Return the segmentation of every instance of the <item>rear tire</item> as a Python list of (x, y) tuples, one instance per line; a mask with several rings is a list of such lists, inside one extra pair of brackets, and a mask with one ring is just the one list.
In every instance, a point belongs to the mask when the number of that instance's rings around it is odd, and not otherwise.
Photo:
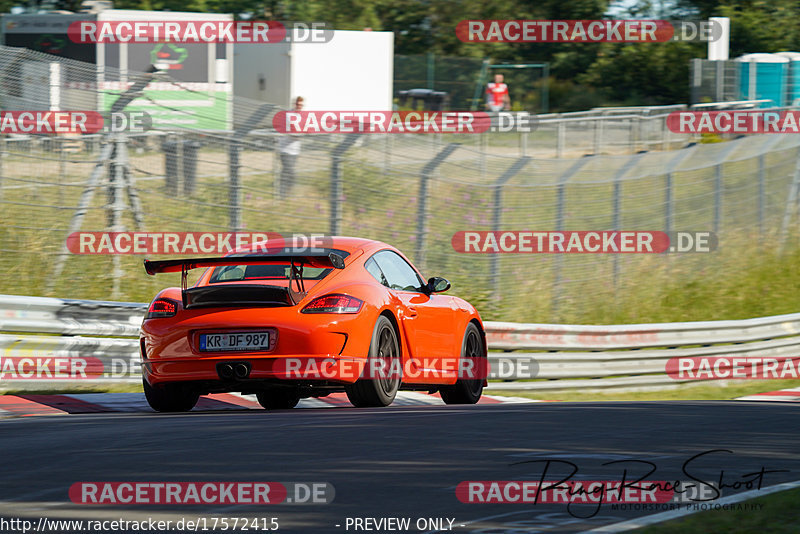
[[(359, 378), (354, 384), (345, 386), (346, 393), (351, 403), (357, 407), (384, 407), (390, 405), (395, 398), (400, 385), (401, 379), (399, 372), (400, 353), (398, 336), (390, 320), (385, 316), (381, 315), (376, 322), (373, 332), (367, 366), (367, 377)], [(376, 360), (383, 360), (385, 364), (382, 369), (388, 369), (388, 375), (384, 377), (372, 376), (377, 365), (370, 365)]]
[(179, 383), (174, 383), (152, 386), (143, 377), (143, 385), (145, 396), (151, 408), (158, 412), (186, 412), (191, 410), (196, 404), (199, 398), (199, 393)]
[(480, 371), (486, 368), (486, 354), (482, 337), (478, 328), (474, 323), (469, 323), (465, 331), (461, 354), (461, 360), (467, 359), (473, 362), (472, 370), (478, 378), (470, 379), (458, 379), (454, 385), (441, 388), (439, 393), (446, 404), (473, 404), (477, 403), (482, 394), (484, 380), (486, 373)]
[(262, 407), (267, 410), (278, 410), (294, 408), (299, 402), (300, 398), (299, 394), (295, 389), (289, 388), (276, 388), (256, 393), (257, 399)]

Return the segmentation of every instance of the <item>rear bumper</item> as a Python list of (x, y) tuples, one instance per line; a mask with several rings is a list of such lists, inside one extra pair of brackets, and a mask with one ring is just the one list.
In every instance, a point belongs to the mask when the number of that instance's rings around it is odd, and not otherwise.
[[(320, 384), (324, 383), (347, 384), (355, 382), (361, 375), (366, 364), (366, 358), (357, 358), (332, 354), (310, 355), (279, 355), (227, 354), (216, 356), (146, 359), (143, 360), (142, 371), (145, 378), (151, 385), (176, 382), (212, 382), (222, 386), (226, 384), (238, 386), (234, 390), (249, 384), (254, 386), (264, 381), (294, 383)], [(219, 366), (226, 363), (233, 364), (245, 363), (249, 369), (248, 377), (234, 380), (222, 379), (219, 372)]]

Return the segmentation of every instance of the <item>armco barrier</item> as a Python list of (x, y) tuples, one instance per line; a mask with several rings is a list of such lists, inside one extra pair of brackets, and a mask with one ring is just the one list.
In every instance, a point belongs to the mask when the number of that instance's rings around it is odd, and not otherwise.
[[(525, 324), (501, 322), (485, 322), (489, 350), (489, 358), (534, 362), (539, 370), (535, 381), (500, 381), (489, 384), (492, 389), (515, 390), (542, 390), (629, 388), (661, 386), (677, 383), (664, 372), (669, 358), (694, 356), (761, 357), (797, 357), (800, 353), (800, 313), (743, 320), (603, 326), (581, 325)], [(138, 375), (138, 329), (147, 304), (0, 295), (0, 358), (93, 357), (110, 366), (114, 362), (129, 362), (126, 374), (114, 373), (112, 378), (99, 378), (79, 381), (84, 384), (135, 381)], [(19, 389), (26, 387), (58, 389), (66, 384), (66, 380), (0, 380), (0, 389)]]
[(14, 389), (57, 390), (66, 386), (107, 384), (140, 381), (138, 330), (148, 304), (116, 302), (92, 301), (6, 295), (0, 295), (0, 358), (67, 358), (72, 357), (97, 358), (110, 373), (110, 378), (91, 378), (78, 380), (60, 379), (47, 380), (33, 379), (0, 379), (0, 391)]

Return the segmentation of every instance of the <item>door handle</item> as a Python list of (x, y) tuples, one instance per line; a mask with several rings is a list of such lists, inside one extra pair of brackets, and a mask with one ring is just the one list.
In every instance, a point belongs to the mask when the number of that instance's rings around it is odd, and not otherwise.
[(417, 312), (416, 308), (412, 307), (408, 307), (407, 310), (407, 316), (410, 317), (415, 317), (417, 316)]

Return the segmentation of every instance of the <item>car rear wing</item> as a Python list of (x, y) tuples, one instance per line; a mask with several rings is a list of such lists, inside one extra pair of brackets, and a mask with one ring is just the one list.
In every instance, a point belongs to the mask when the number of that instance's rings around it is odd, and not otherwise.
[[(184, 304), (186, 304), (187, 276), (189, 270), (200, 268), (236, 265), (290, 264), (290, 273), (289, 294), (296, 305), (306, 294), (303, 278), (303, 267), (344, 269), (344, 258), (334, 252), (320, 253), (288, 254), (284, 253), (251, 255), (234, 255), (222, 257), (193, 258), (153, 261), (144, 259), (144, 267), (148, 275), (154, 275), (159, 273), (178, 272), (182, 273), (181, 287), (184, 295)], [(296, 291), (292, 286), (292, 282), (297, 286)]]

